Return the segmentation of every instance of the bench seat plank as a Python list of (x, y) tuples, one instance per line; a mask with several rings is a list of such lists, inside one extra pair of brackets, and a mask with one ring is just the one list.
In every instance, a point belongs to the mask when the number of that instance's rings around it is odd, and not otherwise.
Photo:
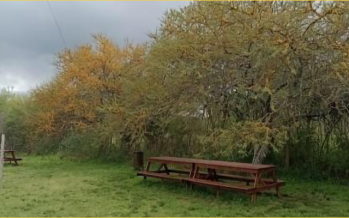
[(23, 159), (19, 157), (14, 158), (10, 157), (6, 157), (5, 156), (4, 161), (16, 161), (14, 160), (20, 161)]
[(182, 181), (183, 178), (184, 180), (184, 177), (175, 176), (177, 177), (172, 176), (162, 173), (153, 172), (141, 171), (142, 172), (138, 172), (137, 175), (138, 176), (151, 177), (165, 179), (169, 179), (173, 180)]
[[(239, 181), (254, 182), (254, 178), (252, 177), (241, 176), (237, 175), (223, 174), (217, 174), (218, 178), (227, 179), (229, 179)], [(268, 184), (270, 183), (274, 183), (273, 179), (265, 178), (261, 178), (262, 181)], [(279, 180), (278, 178), (277, 183), (281, 183), (285, 184), (286, 183), (282, 180)]]
[(219, 189), (226, 189), (230, 190), (243, 192), (247, 194), (253, 193), (254, 192), (254, 188), (251, 186), (246, 186), (242, 184), (231, 184), (213, 181), (206, 180), (202, 179), (190, 178), (186, 178), (182, 180), (185, 181), (186, 181), (192, 184), (195, 184), (209, 186), (215, 187)]
[[(255, 178), (251, 177), (237, 175), (227, 174), (217, 174), (217, 178), (233, 180), (247, 182), (254, 182)], [(168, 172), (172, 173), (187, 174), (189, 175), (190, 171), (186, 170), (169, 169)], [(274, 183), (275, 182), (271, 179), (267, 178), (262, 178), (262, 181), (268, 184), (270, 183)], [(279, 183), (285, 185), (285, 183), (283, 180), (279, 180), (278, 178), (277, 183)], [(199, 172), (199, 175), (203, 175), (204, 176), (208, 174), (205, 172)], [(166, 171), (164, 170), (162, 171), (157, 171), (160, 173), (166, 173)]]

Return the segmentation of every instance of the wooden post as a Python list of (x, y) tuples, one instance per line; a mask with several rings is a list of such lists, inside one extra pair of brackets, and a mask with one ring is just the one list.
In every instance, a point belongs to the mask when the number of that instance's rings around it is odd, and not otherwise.
[[(5, 136), (6, 135), (2, 134), (1, 139), (0, 154), (0, 181), (2, 180), (3, 172), (4, 156), (4, 150), (5, 140)], [(1, 186), (1, 182), (0, 184)]]

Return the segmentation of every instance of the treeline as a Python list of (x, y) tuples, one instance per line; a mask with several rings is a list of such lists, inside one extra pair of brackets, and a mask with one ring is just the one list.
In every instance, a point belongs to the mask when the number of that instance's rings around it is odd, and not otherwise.
[(27, 152), (59, 152), (84, 157), (102, 156), (115, 159), (139, 149), (153, 155), (189, 156), (230, 160), (273, 163), (293, 169), (305, 169), (315, 175), (348, 176), (349, 160), (349, 4), (344, 2), (195, 2), (179, 10), (172, 10), (165, 14), (157, 31), (150, 35), (150, 43), (138, 45), (130, 44), (120, 47), (102, 35), (94, 36), (94, 44), (87, 44), (74, 49), (67, 49), (58, 55), (56, 65), (58, 71), (55, 78), (33, 90), (27, 98), (12, 98), (14, 110), (7, 111), (5, 127), (10, 143)]

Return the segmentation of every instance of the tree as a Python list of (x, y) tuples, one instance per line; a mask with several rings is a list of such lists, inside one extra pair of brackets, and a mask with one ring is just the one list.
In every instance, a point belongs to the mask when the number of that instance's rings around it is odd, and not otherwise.
[[(51, 134), (55, 137), (59, 138), (63, 138), (71, 131), (86, 131), (89, 129), (102, 128), (107, 113), (118, 113), (121, 111), (118, 105), (122, 94), (122, 85), (121, 81), (123, 77), (127, 77), (128, 69), (142, 60), (142, 56), (144, 52), (143, 46), (134, 46), (128, 43), (124, 48), (120, 48), (103, 36), (98, 35), (94, 37), (95, 41), (95, 45), (90, 44), (78, 47), (76, 50), (66, 50), (58, 56), (58, 60), (56, 64), (59, 72), (53, 80), (33, 90), (32, 100), (36, 106), (36, 108), (28, 122), (34, 124), (39, 134)], [(115, 106), (112, 108), (108, 107), (111, 105)], [(103, 151), (104, 142), (101, 148)]]
[[(60, 142), (77, 133), (92, 135), (98, 151), (107, 153), (117, 147), (129, 151), (142, 149), (154, 154), (185, 155), (234, 160), (250, 160), (254, 163), (262, 163), (271, 151), (278, 154), (277, 159), (284, 159), (285, 164), (303, 165), (310, 163), (311, 167), (331, 170), (339, 168), (342, 172), (349, 163), (344, 156), (349, 153), (348, 114), (348, 96), (349, 4), (342, 2), (193, 2), (189, 6), (166, 13), (158, 30), (150, 36), (152, 41), (146, 45), (127, 45), (121, 48), (102, 36), (95, 36), (95, 44), (88, 44), (72, 50), (68, 49), (59, 54), (57, 63), (58, 73), (53, 80), (36, 88), (27, 104), (30, 112), (26, 115), (26, 128), (33, 131), (33, 141), (44, 138), (53, 138)], [(338, 158), (344, 161), (337, 165), (332, 160)]]
[[(230, 133), (229, 148), (240, 148), (248, 152), (251, 146), (254, 150), (253, 163), (261, 163), (271, 146), (275, 149), (280, 148), (287, 142), (289, 129), (303, 120), (346, 110), (346, 104), (342, 104), (344, 98), (338, 93), (346, 93), (348, 89), (347, 83), (345, 51), (348, 45), (348, 5), (344, 3), (319, 3), (315, 5), (308, 2), (197, 2), (179, 11), (172, 10), (166, 16), (158, 32), (151, 36), (154, 40), (148, 60), (154, 66), (151, 70), (171, 94), (172, 108), (177, 108), (182, 113), (197, 114), (199, 109), (207, 130), (206, 134), (209, 146), (215, 146), (220, 137), (229, 137), (226, 131)], [(236, 137), (235, 131), (245, 137)], [(190, 107), (177, 107), (184, 104)], [(335, 88), (333, 84), (341, 84)]]

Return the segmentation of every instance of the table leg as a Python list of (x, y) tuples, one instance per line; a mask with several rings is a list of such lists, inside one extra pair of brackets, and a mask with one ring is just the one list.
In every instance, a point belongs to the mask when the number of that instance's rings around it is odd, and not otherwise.
[(206, 177), (207, 180), (218, 181), (217, 176), (216, 170), (215, 169), (207, 168), (208, 172), (207, 176)]
[(193, 178), (195, 170), (195, 168), (196, 168), (194, 163), (193, 163), (190, 171), (189, 178)]
[[(199, 167), (197, 166), (195, 166), (194, 175), (193, 173), (193, 178), (197, 178), (197, 177), (199, 173), (198, 174), (199, 170)], [(194, 184), (190, 184), (190, 188), (193, 189), (194, 188)]]
[[(6, 159), (7, 157), (7, 153), (9, 152), (4, 152), (4, 157), (2, 158)], [(9, 163), (11, 164), (11, 159)], [(5, 161), (4, 162), (5, 164)]]
[(213, 177), (214, 181), (218, 181), (218, 178), (217, 173), (215, 169), (213, 169)]
[(255, 203), (256, 200), (255, 195), (256, 194), (251, 194), (251, 202), (252, 204)]
[[(261, 174), (259, 173), (253, 175), (255, 175), (254, 186), (254, 188), (257, 188), (259, 186)], [(251, 198), (251, 202), (254, 203), (257, 201), (257, 190), (256, 192), (252, 194)]]
[(208, 173), (207, 174), (205, 178), (206, 180), (210, 180), (212, 177), (212, 170), (209, 168), (207, 168)]
[(197, 178), (199, 170), (199, 167), (197, 166), (196, 165), (195, 170), (193, 178)]
[(164, 167), (167, 175), (171, 174), (169, 172), (169, 168), (168, 170), (167, 164), (163, 164)]
[[(277, 183), (276, 171), (274, 171), (276, 170), (272, 171), (271, 175), (272, 173), (272, 178), (274, 183)], [(281, 197), (280, 196), (279, 186), (276, 186), (275, 190), (276, 190), (277, 197)]]
[(15, 157), (14, 151), (11, 152), (12, 156), (12, 157), (15, 163), (15, 165), (18, 165), (18, 163)]
[[(148, 161), (146, 169), (146, 172), (148, 172), (150, 168), (151, 163), (152, 162)], [(144, 176), (144, 180), (146, 180), (146, 178), (148, 177)]]
[[(195, 171), (196, 167), (195, 163), (192, 163), (191, 170), (190, 168), (189, 178), (194, 178)], [(185, 183), (187, 184), (187, 188), (188, 187), (191, 189), (193, 189), (193, 184), (192, 184), (189, 182)]]
[(163, 168), (164, 164), (161, 164), (158, 168), (157, 170), (158, 172)]
[(148, 162), (146, 169), (147, 173), (148, 172), (150, 168), (151, 162)]

